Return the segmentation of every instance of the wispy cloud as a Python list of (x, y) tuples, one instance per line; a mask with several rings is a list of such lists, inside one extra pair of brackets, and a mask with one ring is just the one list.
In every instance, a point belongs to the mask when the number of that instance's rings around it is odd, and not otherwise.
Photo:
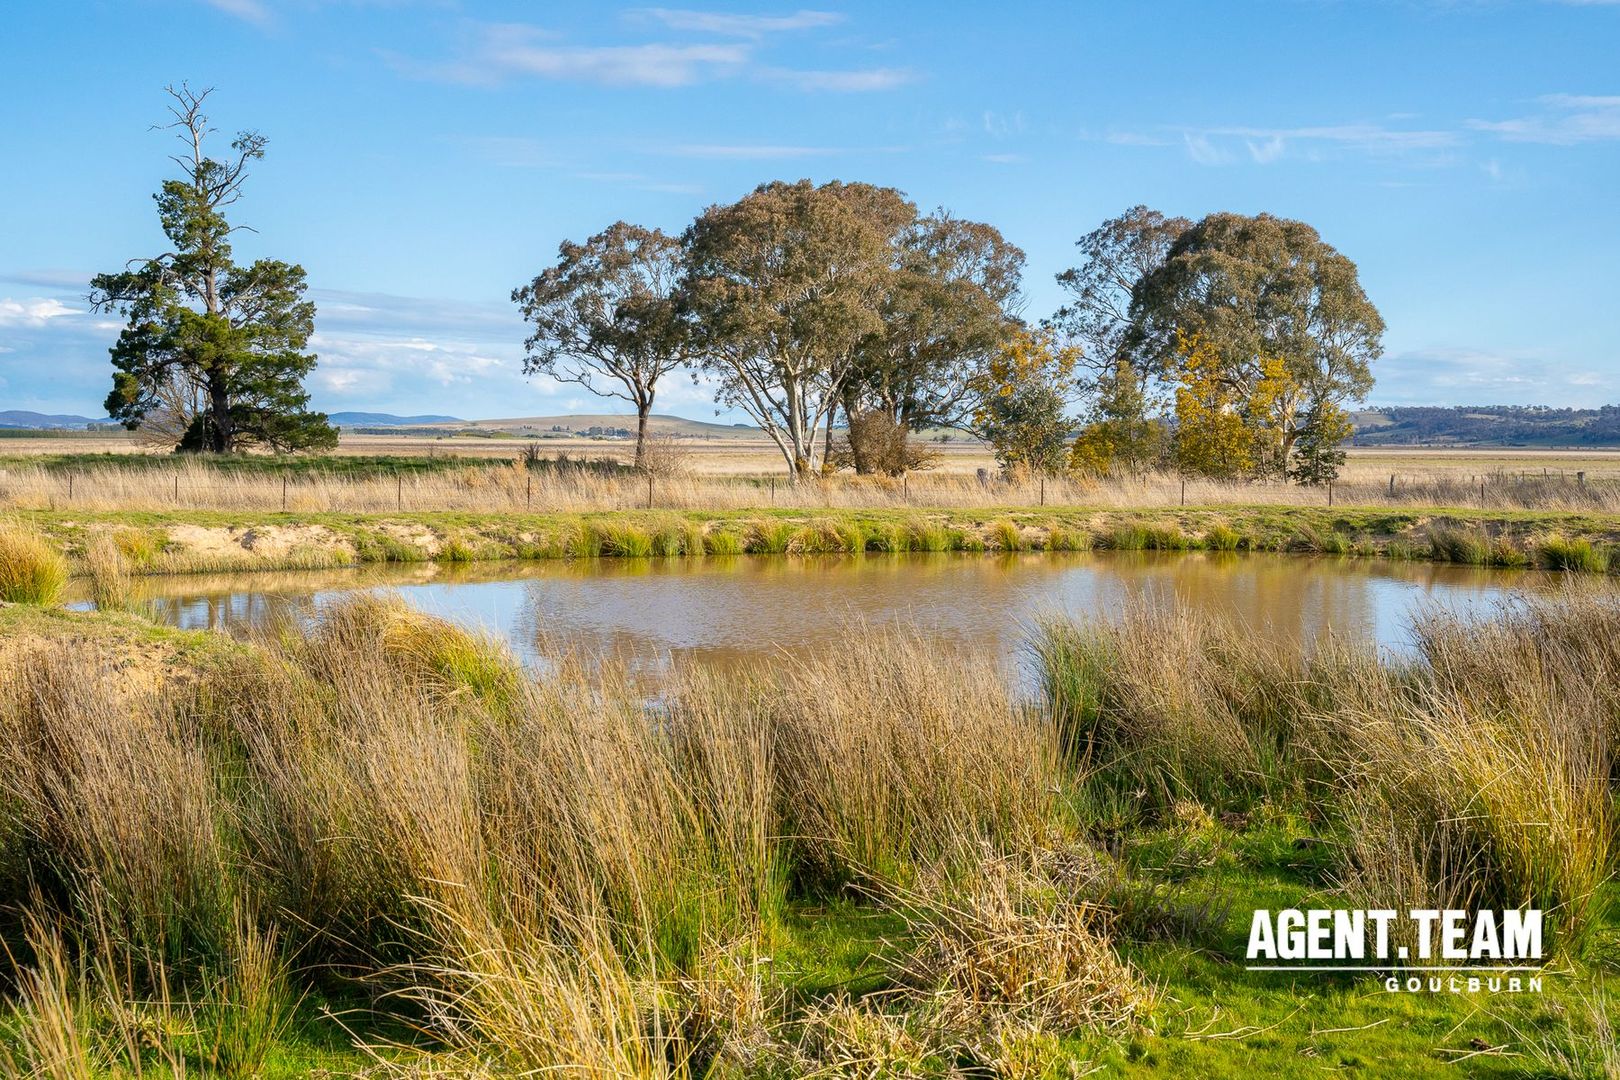
[(1186, 132), (1183, 137), (1187, 154), (1196, 163), (1210, 166), (1229, 164), (1233, 159), (1233, 154), (1217, 145), (1206, 134)]
[(1492, 134), (1509, 141), (1563, 145), (1620, 139), (1620, 95), (1585, 95), (1561, 93), (1545, 95), (1536, 100), (1543, 107), (1535, 114), (1503, 120), (1469, 120), (1466, 125), (1471, 129)]
[(517, 24), (496, 24), (479, 27), (473, 44), (463, 57), (448, 62), (423, 64), (394, 57), (396, 65), (407, 73), (438, 80), (474, 84), (494, 84), (516, 75), (567, 81), (581, 81), (613, 86), (681, 87), (738, 71), (750, 58), (749, 46), (734, 43), (579, 46), (563, 44), (541, 28)]
[(663, 8), (644, 8), (629, 12), (633, 16), (656, 21), (672, 29), (757, 39), (772, 34), (828, 27), (845, 21), (842, 14), (827, 11), (801, 10), (789, 15), (773, 16)]
[[(429, 61), (388, 53), (383, 55), (397, 70), (411, 77), (472, 85), (497, 85), (514, 78), (536, 78), (619, 87), (677, 88), (743, 76), (808, 92), (868, 92), (888, 90), (915, 80), (915, 74), (905, 68), (801, 69), (769, 64), (760, 59), (763, 31), (750, 35), (733, 32), (721, 35), (735, 40), (591, 45), (571, 44), (539, 26), (504, 23), (474, 25), (460, 54), (448, 60)], [(650, 9), (663, 15), (686, 17), (694, 28), (707, 20), (734, 21), (745, 17)], [(808, 22), (808, 16), (825, 13), (802, 12), (782, 20)]]
[(270, 20), (270, 10), (259, 0), (203, 0), (208, 6), (232, 16), (257, 25), (266, 25)]
[(845, 154), (851, 152), (846, 148), (819, 146), (776, 144), (682, 144), (670, 148), (668, 153), (682, 157), (735, 160), (776, 160), (828, 156)]
[(5, 298), (0, 300), (0, 327), (24, 327), (37, 328), (45, 326), (52, 319), (84, 314), (82, 310), (73, 308), (54, 298), (30, 298), (19, 300)]
[(1444, 346), (1403, 351), (1385, 357), (1377, 364), (1379, 402), (1390, 404), (1431, 404), (1438, 401), (1590, 407), (1597, 398), (1607, 399), (1620, 388), (1620, 379), (1613, 372), (1597, 371), (1565, 358), (1554, 359), (1543, 355), (1505, 353), (1481, 348)]
[(805, 91), (822, 91), (844, 93), (870, 92), (888, 90), (915, 81), (915, 74), (906, 69), (886, 68), (839, 70), (800, 70), (777, 68), (763, 68), (758, 72), (761, 78)]

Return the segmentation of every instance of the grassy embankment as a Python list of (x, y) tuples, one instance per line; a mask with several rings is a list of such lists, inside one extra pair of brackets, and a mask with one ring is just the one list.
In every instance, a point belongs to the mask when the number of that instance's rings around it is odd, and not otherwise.
[(127, 574), (341, 567), (358, 563), (742, 554), (1056, 550), (1265, 551), (1425, 560), (1468, 565), (1602, 571), (1620, 570), (1620, 515), (1537, 511), (1225, 506), (1168, 510), (1044, 509), (966, 510), (753, 510), (729, 512), (628, 511), (548, 514), (427, 512), (375, 513), (215, 511), (15, 511), (6, 516), (37, 531), (70, 560), (75, 572)]
[[(851, 648), (741, 673), (682, 665), (653, 706), (628, 672), (565, 660), (543, 679), (524, 673), (499, 646), (375, 597), (331, 607), (315, 625), (255, 644), (157, 629), (132, 616), (0, 606), (0, 935), (17, 964), (5, 991), (0, 1076), (303, 1075), (316, 1068), (381, 1076), (1063, 1076), (1094, 1064), (1110, 1075), (1295, 1076), (1303, 1063), (1357, 1076), (1481, 1076), (1614, 1076), (1620, 1050), (1608, 1021), (1620, 915), (1614, 883), (1615, 763), (1620, 741), (1620, 602), (1574, 595), (1531, 602), (1484, 625), (1432, 618), (1418, 626), (1419, 661), (1392, 666), (1363, 651), (1257, 651), (1238, 626), (1144, 613), (1116, 625), (1049, 623), (1033, 635), (1043, 691), (1029, 702), (1012, 699), (992, 661), (905, 632), (851, 629)], [(1244, 973), (1241, 950), (1253, 907), (1520, 907), (1549, 911), (1552, 954), (1542, 995), (1385, 994), (1375, 978)]]

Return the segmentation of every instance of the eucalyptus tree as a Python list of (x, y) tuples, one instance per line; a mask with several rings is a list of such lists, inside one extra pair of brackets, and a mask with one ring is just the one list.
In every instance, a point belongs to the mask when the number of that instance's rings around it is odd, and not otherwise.
[(1127, 346), (1151, 365), (1168, 372), (1177, 364), (1177, 342), (1192, 337), (1207, 343), (1220, 356), (1220, 376), (1246, 398), (1258, 386), (1282, 386), (1276, 403), (1279, 463), (1287, 462), (1311, 403), (1339, 404), (1364, 398), (1374, 382), (1370, 365), (1381, 355), (1384, 321), (1360, 284), (1356, 266), (1305, 223), (1264, 214), (1253, 216), (1217, 212), (1206, 217), (1176, 237), (1161, 264), (1136, 283), (1131, 306), (1132, 323)]
[(1069, 301), (1055, 313), (1051, 322), (1081, 347), (1083, 364), (1098, 378), (1116, 379), (1121, 360), (1140, 366), (1130, 354), (1133, 296), (1139, 283), (1163, 265), (1173, 242), (1193, 224), (1186, 218), (1168, 216), (1144, 205), (1137, 205), (1106, 221), (1076, 242), (1082, 262), (1056, 276), (1059, 284), (1069, 295)]
[(116, 371), (105, 407), (109, 415), (135, 430), (149, 413), (170, 411), (177, 388), (194, 389), (200, 406), (179, 439), (179, 448), (226, 453), (257, 445), (279, 451), (332, 447), (337, 435), (323, 414), (309, 411), (303, 382), (317, 362), (306, 349), (314, 327), (315, 305), (305, 298), (305, 271), (299, 266), (267, 258), (242, 266), (234, 258), (226, 209), (240, 199), (250, 163), (263, 158), (267, 139), (252, 130), (237, 134), (224, 161), (207, 156), (204, 144), (213, 131), (202, 108), (211, 91), (194, 92), (184, 85), (170, 89), (172, 122), (187, 150), (173, 158), (183, 176), (165, 181), (155, 197), (161, 226), (172, 250), (93, 278), (89, 298), (95, 310), (120, 312), (127, 322), (110, 351)]
[(894, 282), (896, 241), (916, 217), (916, 209), (899, 191), (867, 184), (799, 181), (766, 183), (733, 204), (710, 206), (685, 233), (690, 263), (686, 307), (699, 330), (702, 363), (717, 379), (719, 400), (748, 414), (775, 441), (795, 479), (815, 474), (824, 459), (817, 437), (856, 369), (864, 342), (883, 331), (884, 304)]
[(619, 221), (580, 244), (565, 240), (559, 247), (557, 261), (511, 295), (534, 330), (526, 340), (525, 374), (546, 374), (561, 381), (575, 383), (598, 396), (625, 400), (637, 410), (636, 465), (646, 465), (648, 423), (660, 380), (691, 358), (692, 334), (680, 306), (685, 260), (681, 240), (664, 233)]
[[(881, 310), (882, 327), (864, 341), (843, 396), (845, 411), (852, 419), (858, 410), (879, 411), (900, 429), (914, 431), (931, 426), (967, 427), (974, 407), (972, 382), (1017, 326), (1024, 253), (991, 225), (962, 220), (941, 209), (912, 221), (896, 239), (893, 270)], [(864, 457), (851, 438), (858, 470)]]

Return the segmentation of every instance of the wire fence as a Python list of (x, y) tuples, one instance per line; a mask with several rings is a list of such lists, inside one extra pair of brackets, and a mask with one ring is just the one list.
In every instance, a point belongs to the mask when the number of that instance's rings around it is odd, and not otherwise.
[(836, 475), (794, 482), (783, 476), (654, 475), (581, 466), (530, 468), (519, 463), (477, 463), (429, 472), (404, 469), (366, 473), (312, 471), (299, 473), (236, 469), (192, 460), (133, 468), (112, 463), (69, 469), (29, 466), (0, 468), (0, 507), (9, 509), (111, 511), (205, 510), (306, 513), (523, 512), (537, 513), (660, 509), (701, 511), (929, 508), (1159, 508), (1236, 505), (1364, 507), (1439, 507), (1620, 513), (1620, 479), (1554, 470), (1481, 473), (1442, 469), (1387, 473), (1359, 465), (1332, 484), (1312, 487), (1283, 483), (1225, 483), (1162, 471), (1114, 478), (1036, 477), (1008, 479), (992, 473), (916, 473), (902, 477)]

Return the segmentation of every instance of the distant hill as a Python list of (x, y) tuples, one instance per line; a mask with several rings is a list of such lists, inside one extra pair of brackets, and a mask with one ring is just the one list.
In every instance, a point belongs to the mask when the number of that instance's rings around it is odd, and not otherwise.
[[(580, 432), (590, 428), (626, 428), (633, 432), (636, 426), (635, 415), (591, 414), (524, 417), (479, 420), (476, 425), (480, 428), (502, 430), (521, 435), (543, 435), (559, 428), (563, 432)], [(649, 430), (654, 433), (671, 433), (679, 435), (719, 438), (744, 438), (757, 437), (762, 433), (757, 426), (699, 421), (663, 414), (652, 414), (649, 418)]]
[(0, 414), (0, 427), (9, 428), (50, 429), (84, 429), (88, 424), (108, 422), (83, 416), (63, 414), (46, 414), (24, 410), (2, 410)]
[(445, 415), (425, 415), (403, 416), (385, 413), (372, 412), (348, 411), (328, 414), (328, 420), (333, 424), (340, 426), (410, 426), (459, 425), (467, 422), (459, 418)]
[(1535, 406), (1396, 407), (1361, 411), (1351, 415), (1355, 430), (1352, 446), (1419, 446), (1426, 445), (1526, 447), (1620, 447), (1620, 406), (1608, 405), (1595, 409), (1559, 409)]

